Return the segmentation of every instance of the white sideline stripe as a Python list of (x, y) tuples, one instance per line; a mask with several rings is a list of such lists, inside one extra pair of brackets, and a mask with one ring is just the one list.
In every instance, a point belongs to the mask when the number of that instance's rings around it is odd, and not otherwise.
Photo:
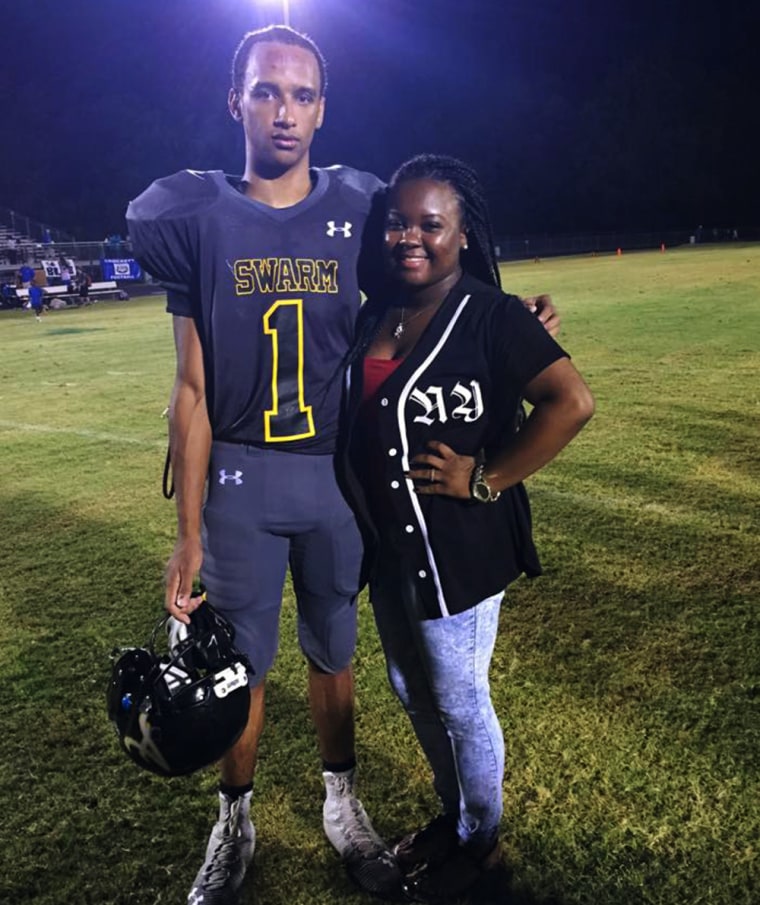
[(58, 428), (52, 426), (10, 421), (0, 419), (0, 429), (11, 430), (16, 430), (24, 432), (46, 434), (63, 434), (101, 441), (161, 448), (165, 447), (167, 441), (150, 440), (134, 437), (125, 436), (84, 429)]
[[(707, 510), (697, 510), (675, 504), (665, 504), (648, 500), (641, 500), (609, 496), (605, 497), (594, 495), (527, 486), (531, 500), (540, 497), (568, 501), (588, 510), (597, 509), (637, 512), (679, 524), (686, 522), (701, 524), (715, 530), (725, 530), (726, 514)], [(745, 517), (737, 518), (733, 520), (744, 529), (750, 528), (751, 520)]]

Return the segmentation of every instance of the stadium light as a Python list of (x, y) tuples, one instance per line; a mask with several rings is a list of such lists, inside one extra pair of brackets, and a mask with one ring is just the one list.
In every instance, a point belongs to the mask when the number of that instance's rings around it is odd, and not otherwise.
[(287, 26), (290, 26), (290, 0), (267, 0), (266, 5), (272, 5), (276, 3), (282, 6), (283, 23)]

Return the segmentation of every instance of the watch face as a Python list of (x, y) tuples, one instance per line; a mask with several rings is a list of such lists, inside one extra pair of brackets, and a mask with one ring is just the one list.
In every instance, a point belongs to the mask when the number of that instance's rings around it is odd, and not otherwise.
[(482, 482), (477, 482), (473, 484), (472, 492), (475, 498), (479, 501), (484, 502), (488, 502), (491, 496), (490, 489), (486, 483)]

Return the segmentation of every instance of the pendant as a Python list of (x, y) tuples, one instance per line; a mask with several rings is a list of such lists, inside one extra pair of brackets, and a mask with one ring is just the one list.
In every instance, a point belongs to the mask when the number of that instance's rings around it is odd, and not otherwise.
[(393, 338), (397, 340), (400, 338), (404, 331), (404, 327), (403, 322), (400, 321), (395, 328), (393, 332)]

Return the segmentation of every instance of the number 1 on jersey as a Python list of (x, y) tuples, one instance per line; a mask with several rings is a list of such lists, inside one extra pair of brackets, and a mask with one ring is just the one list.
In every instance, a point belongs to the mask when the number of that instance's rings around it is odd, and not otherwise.
[(272, 374), (272, 408), (264, 412), (265, 424), (265, 441), (270, 442), (284, 442), (315, 436), (312, 407), (304, 403), (304, 354), (303, 311), (302, 299), (277, 300), (263, 315), (264, 332), (272, 338), (273, 367)]

